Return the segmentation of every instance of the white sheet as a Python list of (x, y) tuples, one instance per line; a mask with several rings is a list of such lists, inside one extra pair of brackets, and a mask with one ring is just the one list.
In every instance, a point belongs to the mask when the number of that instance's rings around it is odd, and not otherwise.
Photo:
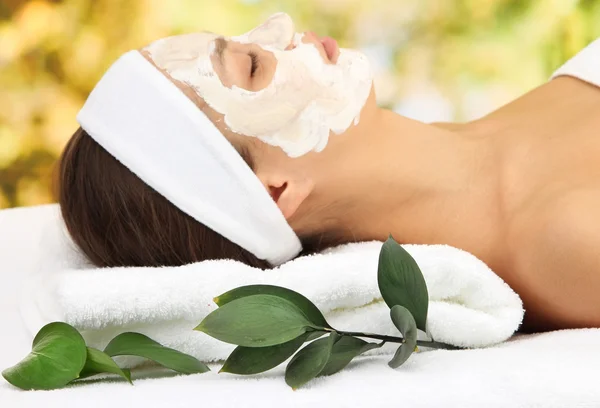
[[(294, 392), (286, 386), (282, 376), (284, 366), (258, 376), (241, 377), (215, 372), (199, 375), (137, 380), (133, 387), (123, 382), (97, 382), (49, 392), (22, 392), (0, 378), (0, 407), (20, 408), (37, 406), (90, 408), (115, 406), (152, 407), (179, 407), (220, 406), (225, 407), (314, 406), (333, 405), (343, 407), (397, 406), (402, 407), (600, 407), (600, 384), (598, 378), (600, 367), (600, 329), (585, 329), (519, 337), (501, 345), (485, 349), (454, 351), (433, 351), (415, 354), (402, 368), (392, 370), (386, 364), (389, 356), (366, 357), (353, 362), (349, 368), (334, 376), (316, 380), (307, 387)], [(17, 306), (17, 288), (30, 271), (32, 256), (39, 241), (39, 226), (44, 208), (12, 210), (0, 212), (0, 291), (0, 368), (5, 368), (17, 362), (30, 351), (30, 340), (20, 321)]]
[(600, 38), (599, 38), (589, 44), (561, 66), (553, 73), (550, 79), (553, 79), (559, 76), (565, 75), (574, 77), (596, 86), (600, 87)]

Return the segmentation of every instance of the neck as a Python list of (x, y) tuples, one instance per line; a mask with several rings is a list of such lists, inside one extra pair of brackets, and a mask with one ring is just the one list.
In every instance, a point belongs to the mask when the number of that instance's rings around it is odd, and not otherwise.
[(460, 247), (483, 257), (482, 236), (492, 234), (497, 216), (497, 201), (496, 166), (492, 156), (490, 138), (485, 138), (468, 125), (426, 124), (406, 118), (387, 110), (376, 108), (348, 133), (332, 141), (338, 144), (337, 149), (330, 149), (334, 155), (321, 161), (327, 170), (315, 168), (316, 185), (321, 187), (314, 198), (327, 197), (325, 201), (340, 203), (331, 207), (331, 213), (326, 217), (333, 225), (329, 226), (353, 240), (385, 240), (390, 232), (397, 241), (404, 243), (427, 244), (442, 243)]

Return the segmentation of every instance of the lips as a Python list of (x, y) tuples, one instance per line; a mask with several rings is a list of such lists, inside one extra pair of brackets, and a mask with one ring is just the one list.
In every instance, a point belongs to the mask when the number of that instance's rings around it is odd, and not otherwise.
[(336, 40), (330, 37), (322, 37), (320, 40), (326, 53), (328, 58), (330, 61), (335, 63), (337, 59), (337, 55), (339, 51), (339, 47)]

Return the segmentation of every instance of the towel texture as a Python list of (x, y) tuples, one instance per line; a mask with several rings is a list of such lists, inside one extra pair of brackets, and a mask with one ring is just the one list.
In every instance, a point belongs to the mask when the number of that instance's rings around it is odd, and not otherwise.
[[(220, 342), (192, 329), (216, 307), (212, 299), (225, 291), (247, 284), (271, 284), (290, 288), (305, 295), (322, 310), (332, 325), (338, 329), (389, 334), (399, 334), (389, 319), (389, 309), (381, 299), (377, 283), (377, 267), (381, 242), (358, 243), (345, 245), (315, 255), (298, 258), (273, 270), (259, 270), (234, 261), (209, 261), (177, 267), (90, 268), (76, 252), (66, 236), (59, 217), (49, 222), (42, 240), (53, 244), (47, 246), (39, 271), (26, 281), (21, 296), (21, 313), (32, 335), (46, 322), (61, 320), (75, 326), (92, 346), (102, 347), (115, 335), (124, 331), (139, 331), (166, 345), (190, 354), (204, 361), (225, 359), (234, 346)], [(427, 332), (434, 340), (465, 347), (483, 347), (506, 340), (518, 327), (524, 314), (519, 296), (480, 260), (465, 251), (442, 245), (403, 245), (419, 265), (426, 280), (430, 297)]]

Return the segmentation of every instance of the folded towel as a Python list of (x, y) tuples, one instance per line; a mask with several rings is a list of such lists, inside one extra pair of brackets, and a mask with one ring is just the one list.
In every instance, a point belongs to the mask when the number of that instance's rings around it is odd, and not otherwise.
[[(58, 218), (50, 221), (44, 239), (45, 245), (38, 273), (31, 276), (22, 288), (20, 309), (27, 327), (34, 335), (44, 323), (57, 320), (64, 321), (79, 329), (90, 346), (102, 348), (117, 334), (126, 331), (142, 332), (165, 345), (190, 354), (204, 361), (214, 361), (226, 358), (234, 347), (192, 330), (207, 314), (216, 309), (212, 299), (223, 292), (239, 286), (251, 284), (271, 284), (286, 287), (303, 294), (321, 309), (332, 326), (338, 329), (399, 335), (389, 318), (389, 309), (381, 299), (377, 283), (377, 267), (381, 241), (347, 244), (315, 255), (298, 258), (273, 270), (260, 270), (232, 260), (207, 261), (178, 267), (147, 267), (93, 268), (86, 264), (68, 241)], [(516, 331), (523, 317), (522, 302), (516, 293), (481, 261), (467, 252), (444, 245), (403, 245), (420, 266), (427, 283), (430, 299), (426, 333), (434, 340), (464, 347), (483, 347), (504, 341)]]

